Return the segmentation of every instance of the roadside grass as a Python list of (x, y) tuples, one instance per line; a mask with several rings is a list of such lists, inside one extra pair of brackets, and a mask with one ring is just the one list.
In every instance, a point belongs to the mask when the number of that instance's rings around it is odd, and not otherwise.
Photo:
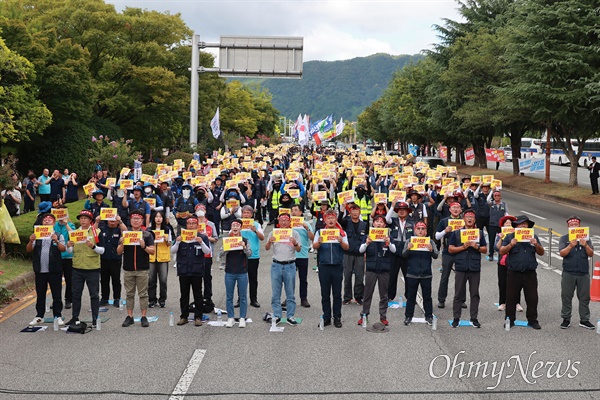
[(9, 257), (5, 259), (0, 259), (0, 287), (4, 286), (8, 282), (22, 274), (26, 273), (32, 270), (32, 264), (30, 259), (24, 259)]

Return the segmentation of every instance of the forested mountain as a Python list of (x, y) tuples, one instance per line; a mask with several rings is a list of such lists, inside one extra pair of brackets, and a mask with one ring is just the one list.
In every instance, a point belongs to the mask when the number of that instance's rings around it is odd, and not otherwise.
[(258, 82), (262, 87), (267, 88), (273, 97), (272, 104), (280, 111), (281, 115), (294, 119), (300, 114), (310, 114), (312, 122), (323, 118), (333, 113), (334, 119), (339, 121), (341, 116), (347, 121), (356, 121), (358, 115), (368, 106), (379, 98), (388, 85), (394, 72), (402, 68), (409, 63), (414, 63), (421, 59), (422, 55), (405, 55), (393, 56), (386, 54), (379, 53), (366, 57), (362, 57), (340, 61), (312, 61), (304, 62), (302, 79), (240, 79), (243, 83)]

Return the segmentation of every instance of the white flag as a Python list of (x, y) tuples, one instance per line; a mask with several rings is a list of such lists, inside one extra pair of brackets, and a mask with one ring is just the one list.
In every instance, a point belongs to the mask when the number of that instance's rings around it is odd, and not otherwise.
[(219, 137), (221, 133), (220, 129), (219, 114), (219, 109), (218, 107), (215, 115), (211, 121), (210, 125), (212, 130), (213, 135), (214, 139)]
[(340, 122), (336, 127), (336, 136), (340, 136), (343, 132), (345, 125), (343, 121), (343, 118), (340, 118)]

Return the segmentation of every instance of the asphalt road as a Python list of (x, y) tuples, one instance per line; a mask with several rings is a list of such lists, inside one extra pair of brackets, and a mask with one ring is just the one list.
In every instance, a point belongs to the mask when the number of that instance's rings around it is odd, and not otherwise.
[[(384, 334), (369, 333), (356, 324), (360, 311), (359, 305), (343, 306), (343, 328), (328, 327), (322, 332), (316, 327), (321, 314), (318, 275), (309, 271), (309, 298), (312, 308), (298, 308), (296, 316), (304, 319), (298, 327), (287, 326), (282, 333), (271, 333), (261, 317), (270, 309), (270, 253), (263, 250), (259, 273), (259, 309), (249, 308), (248, 315), (253, 321), (246, 329), (188, 325), (168, 327), (168, 312), (178, 313), (179, 290), (175, 270), (170, 267), (168, 307), (151, 309), (148, 315), (160, 317), (145, 330), (138, 323), (128, 328), (120, 327), (126, 313), (112, 307), (104, 315), (111, 318), (102, 325), (102, 330), (80, 335), (49, 331), (38, 333), (19, 333), (36, 314), (32, 304), (0, 323), (0, 391), (2, 399), (117, 399), (132, 398), (169, 399), (177, 387), (187, 388), (187, 396), (223, 399), (364, 399), (435, 399), (439, 398), (500, 399), (515, 397), (545, 399), (600, 398), (598, 371), (600, 352), (600, 334), (577, 326), (579, 320), (575, 303), (571, 329), (560, 330), (560, 260), (553, 255), (551, 267), (546, 256), (540, 257), (539, 279), (539, 319), (542, 331), (522, 327), (506, 332), (503, 327), (503, 314), (495, 309), (498, 298), (496, 263), (484, 260), (481, 280), (479, 318), (483, 328), (463, 327), (451, 329), (446, 321), (452, 317), (452, 308), (434, 309), (439, 321), (437, 332), (419, 323), (403, 326), (403, 309), (389, 309), (390, 331)], [(548, 248), (548, 228), (565, 234), (565, 217), (576, 212), (590, 228), (596, 251), (595, 259), (600, 260), (600, 215), (521, 195), (505, 192), (504, 196), (512, 213), (527, 213), (536, 223), (536, 231)], [(225, 308), (224, 272), (214, 266), (214, 299), (218, 307)], [(439, 260), (434, 262), (434, 305), (439, 281)], [(591, 303), (592, 322), (600, 318), (600, 303)], [(452, 274), (447, 306), (454, 294)], [(310, 268), (317, 263), (311, 253)], [(90, 306), (84, 295), (84, 311)], [(423, 314), (417, 309), (415, 318)], [(372, 315), (377, 315), (373, 304)]]

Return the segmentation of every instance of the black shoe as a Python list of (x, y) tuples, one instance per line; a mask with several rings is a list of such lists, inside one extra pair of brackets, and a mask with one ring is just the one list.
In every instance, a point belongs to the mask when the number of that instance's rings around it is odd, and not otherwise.
[(156, 306), (156, 302), (150, 302), (148, 305), (149, 308), (154, 308)]
[(465, 303), (463, 303), (461, 307), (464, 309), (467, 309), (467, 304)]
[(99, 307), (105, 306), (109, 304), (108, 300), (101, 300), (99, 305), (101, 306)]
[(332, 322), (331, 319), (332, 318), (324, 318), (324, 326), (330, 326)]
[(113, 306), (117, 308), (119, 308), (119, 304), (120, 300), (118, 299), (114, 299), (113, 302)]
[(337, 328), (341, 328), (342, 326), (341, 318), (334, 318), (334, 326)]
[(356, 303), (360, 305), (363, 305), (363, 300), (361, 299), (356, 299)]
[(406, 317), (404, 321), (404, 325), (406, 326), (410, 325), (412, 321), (412, 317)]
[(470, 320), (473, 326), (480, 329), (481, 325), (477, 319), (472, 319)]
[(72, 307), (72, 302), (67, 300), (65, 300), (65, 309), (71, 309)]
[(75, 324), (80, 321), (79, 320), (78, 318), (73, 318), (71, 319), (65, 323), (65, 326), (67, 326)]
[(560, 326), (561, 329), (566, 329), (570, 327), (571, 326), (570, 321), (570, 319), (563, 319), (563, 320)]
[(459, 318), (454, 318), (452, 324), (451, 323), (452, 328), (457, 328), (459, 324), (460, 320)]
[(165, 308), (166, 306), (166, 302), (162, 301), (163, 302), (159, 302), (160, 309), (161, 308)]
[(445, 308), (445, 303), (443, 302), (438, 302), (438, 308)]
[(252, 307), (259, 308), (260, 308), (260, 304), (255, 300), (253, 302), (252, 300), (250, 304)]
[(306, 300), (302, 300), (301, 302), (301, 306), (305, 308), (310, 308), (310, 303)]
[(274, 221), (269, 221), (267, 224), (268, 226), (273, 225)]
[(580, 321), (579, 326), (590, 330), (595, 329), (594, 323), (593, 325), (590, 321)]
[(128, 315), (122, 324), (122, 327), (128, 327), (134, 324), (134, 319), (131, 317), (129, 316)]
[(149, 327), (149, 322), (147, 318), (148, 317), (143, 316), (142, 318), (141, 316), (141, 326), (144, 327)]
[(431, 317), (427, 318), (425, 318), (425, 321), (428, 326), (432, 326), (433, 324), (433, 318)]
[(239, 308), (240, 306), (240, 302), (239, 300), (234, 304), (234, 308)]
[(540, 324), (536, 322), (528, 322), (528, 326), (529, 326), (534, 329), (536, 330), (540, 330), (541, 328)]

